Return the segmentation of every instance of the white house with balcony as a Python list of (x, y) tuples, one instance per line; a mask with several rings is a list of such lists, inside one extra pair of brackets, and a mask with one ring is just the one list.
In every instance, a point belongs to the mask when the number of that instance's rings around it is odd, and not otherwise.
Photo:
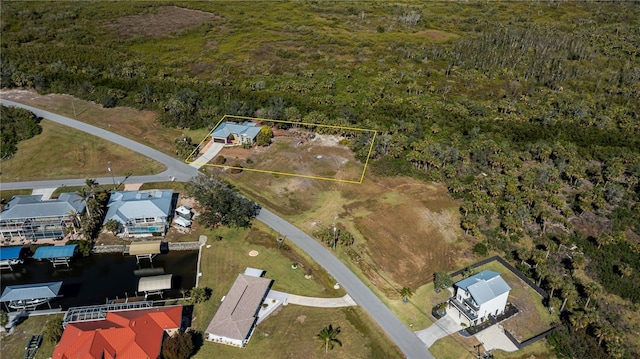
[(451, 308), (457, 312), (460, 320), (468, 325), (475, 325), (485, 321), (491, 316), (494, 317), (504, 313), (508, 298), (511, 288), (501, 276), (496, 271), (486, 270), (455, 283), (456, 292), (454, 297), (450, 298), (449, 303)]

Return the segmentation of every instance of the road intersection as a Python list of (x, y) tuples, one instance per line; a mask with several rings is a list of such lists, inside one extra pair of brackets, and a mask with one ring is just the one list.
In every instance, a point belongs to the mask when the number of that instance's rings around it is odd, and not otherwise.
[[(339, 284), (343, 286), (352, 299), (366, 311), (380, 326), (402, 351), (406, 357), (411, 359), (428, 358), (434, 358), (427, 349), (425, 344), (394, 315), (391, 311), (353, 272), (335, 257), (333, 253), (314, 239), (282, 218), (263, 207), (256, 218), (293, 242), (309, 255), (329, 273)], [(33, 107), (0, 98), (0, 102), (6, 106), (12, 106), (24, 108), (45, 119), (86, 132), (137, 152), (165, 165), (166, 169), (161, 174), (146, 176), (128, 176), (127, 181), (133, 183), (156, 182), (171, 180), (182, 182), (188, 181), (199, 173), (197, 169), (161, 152), (132, 140), (103, 129), (69, 118)], [(85, 184), (85, 179), (75, 179), (5, 183), (0, 184), (0, 188), (4, 190), (19, 189), (32, 189), (53, 188), (63, 186), (80, 186)], [(102, 177), (95, 180), (100, 184), (110, 185), (114, 180), (110, 177)], [(119, 182), (123, 182), (126, 178), (116, 178)]]

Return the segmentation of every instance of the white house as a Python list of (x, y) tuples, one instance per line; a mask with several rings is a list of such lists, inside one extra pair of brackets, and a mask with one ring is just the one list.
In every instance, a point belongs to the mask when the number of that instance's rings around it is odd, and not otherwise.
[(223, 299), (222, 303), (205, 331), (205, 339), (214, 342), (243, 348), (248, 342), (254, 330), (262, 304), (270, 290), (274, 280), (261, 277), (265, 272), (261, 270), (251, 269), (244, 274), (240, 274), (235, 281), (227, 294)]
[(458, 317), (470, 325), (475, 325), (487, 320), (489, 316), (494, 316), (504, 313), (509, 293), (511, 289), (504, 279), (496, 271), (486, 270), (455, 283), (456, 295), (449, 300), (450, 308), (453, 307), (458, 313)]

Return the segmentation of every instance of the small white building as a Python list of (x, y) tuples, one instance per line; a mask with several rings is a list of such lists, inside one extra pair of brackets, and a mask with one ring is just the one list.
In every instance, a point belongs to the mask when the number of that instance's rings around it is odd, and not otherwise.
[(451, 307), (458, 312), (458, 318), (470, 325), (475, 325), (485, 321), (491, 316), (495, 317), (500, 314), (504, 313), (509, 293), (511, 289), (504, 279), (496, 271), (486, 270), (455, 283), (456, 293), (449, 301)]

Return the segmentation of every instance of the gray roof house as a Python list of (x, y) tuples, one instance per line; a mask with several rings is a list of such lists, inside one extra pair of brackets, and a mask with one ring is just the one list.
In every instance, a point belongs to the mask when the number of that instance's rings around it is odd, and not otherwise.
[(207, 340), (232, 346), (243, 347), (247, 344), (253, 332), (258, 319), (258, 315), (262, 304), (270, 290), (273, 283), (272, 279), (264, 278), (256, 275), (255, 269), (254, 272), (245, 272), (251, 274), (239, 274), (207, 328), (205, 332), (205, 337)]
[(488, 316), (496, 316), (503, 313), (505, 309), (509, 293), (511, 289), (504, 279), (496, 271), (486, 270), (455, 283), (456, 291), (456, 295), (450, 299), (450, 304), (459, 311), (459, 318), (465, 317), (468, 321), (470, 325), (474, 325), (487, 319)]
[(14, 239), (23, 239), (36, 241), (40, 239), (58, 239), (65, 236), (67, 228), (80, 225), (76, 220), (77, 216), (82, 214), (86, 208), (82, 197), (75, 193), (62, 193), (57, 200), (42, 200), (42, 195), (24, 195), (14, 196), (0, 213), (0, 236), (5, 242)]
[(103, 224), (112, 219), (120, 224), (122, 232), (125, 236), (140, 237), (152, 236), (156, 233), (164, 235), (169, 226), (172, 212), (173, 198), (173, 190), (150, 190), (146, 191), (119, 191), (112, 193), (107, 205), (108, 209)]
[(223, 122), (212, 132), (211, 136), (214, 143), (222, 143), (228, 146), (251, 145), (254, 143), (257, 136), (261, 129), (256, 123), (247, 121), (241, 124), (230, 122)]

